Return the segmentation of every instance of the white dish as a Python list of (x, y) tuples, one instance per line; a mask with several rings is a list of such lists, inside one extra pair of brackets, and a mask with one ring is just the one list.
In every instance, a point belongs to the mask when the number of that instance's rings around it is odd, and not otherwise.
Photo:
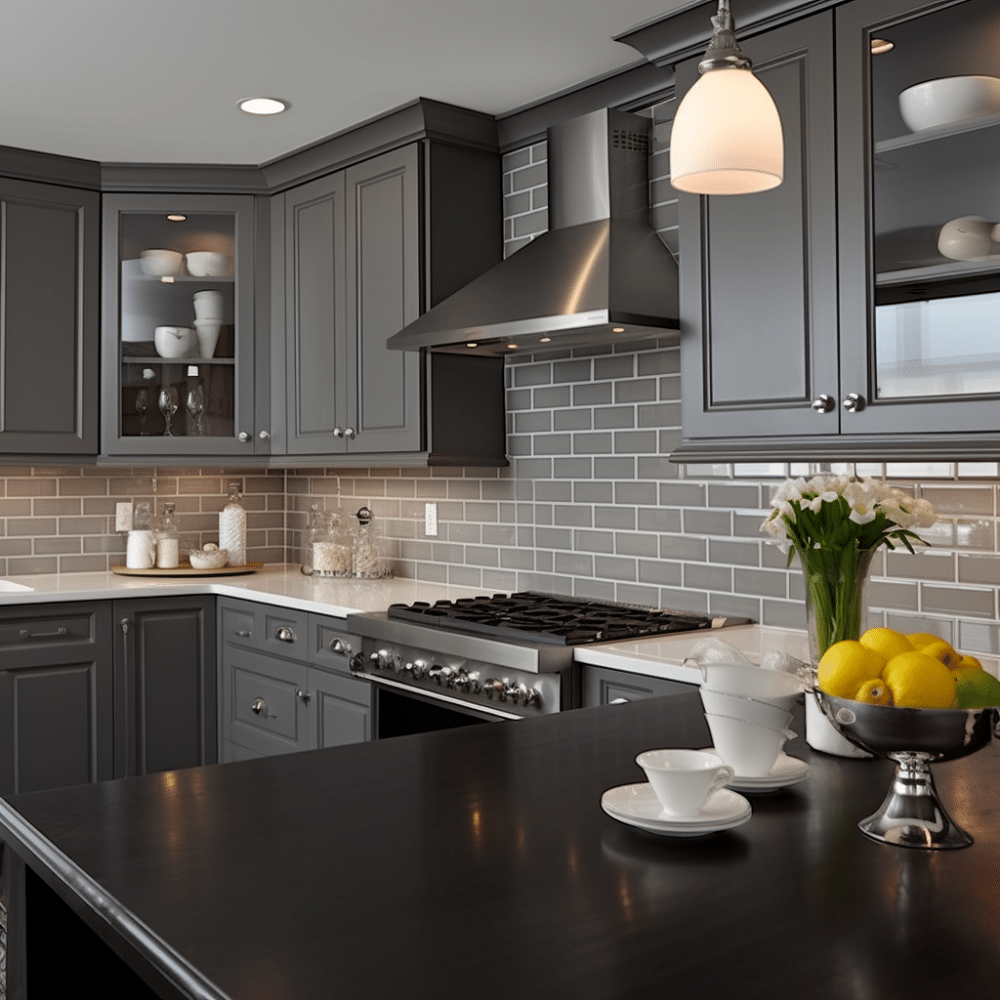
[[(797, 784), (805, 780), (809, 775), (809, 763), (781, 752), (768, 774), (763, 776), (742, 776), (737, 774), (729, 784), (728, 788), (745, 792), (759, 792), (775, 790)], [(705, 748), (705, 752), (717, 753), (714, 747)]]
[(989, 76), (968, 75), (929, 80), (904, 90), (899, 96), (899, 105), (902, 118), (911, 131), (916, 132), (980, 116), (1000, 113), (1000, 79)]
[(644, 782), (614, 787), (604, 792), (601, 801), (602, 809), (615, 820), (659, 835), (679, 837), (701, 836), (735, 827), (749, 820), (753, 811), (749, 801), (730, 789), (721, 789), (710, 796), (699, 811), (690, 817), (674, 817), (663, 813), (661, 803), (650, 785)]

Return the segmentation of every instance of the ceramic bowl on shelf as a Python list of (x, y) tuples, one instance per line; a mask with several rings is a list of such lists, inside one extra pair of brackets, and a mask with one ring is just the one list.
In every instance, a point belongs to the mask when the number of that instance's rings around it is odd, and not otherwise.
[(979, 216), (967, 216), (951, 220), (944, 224), (939, 232), (938, 241), (938, 251), (946, 258), (962, 261), (984, 261), (990, 256), (993, 243), (991, 235), (994, 226)]
[(141, 267), (144, 273), (148, 275), (162, 277), (179, 275), (182, 271), (184, 259), (184, 255), (179, 252), (167, 249), (150, 249), (141, 251), (140, 256)]
[(195, 330), (189, 327), (159, 326), (154, 329), (154, 343), (156, 350), (160, 357), (169, 358), (178, 358), (192, 355), (198, 350), (198, 339)]
[(923, 82), (901, 92), (899, 96), (900, 111), (906, 126), (915, 132), (985, 115), (1000, 114), (1000, 77), (970, 75), (942, 78)]
[(231, 274), (231, 258), (221, 253), (206, 251), (197, 251), (186, 254), (187, 269), (189, 274), (200, 277), (223, 277)]

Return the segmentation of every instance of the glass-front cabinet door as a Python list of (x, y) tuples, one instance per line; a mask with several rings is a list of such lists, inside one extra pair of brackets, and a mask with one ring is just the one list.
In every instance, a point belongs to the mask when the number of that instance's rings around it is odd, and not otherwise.
[(918, 4), (915, 0), (859, 0), (838, 11), (841, 250), (842, 395), (847, 402), (841, 420), (842, 433), (914, 433), (959, 432), (996, 438), (1000, 428), (1000, 71), (1000, 2), (977, 0)]
[(252, 455), (259, 439), (254, 427), (254, 254), (253, 197), (247, 196), (105, 195), (104, 220), (105, 252), (103, 453), (108, 455), (161, 456), (168, 458), (208, 455)]

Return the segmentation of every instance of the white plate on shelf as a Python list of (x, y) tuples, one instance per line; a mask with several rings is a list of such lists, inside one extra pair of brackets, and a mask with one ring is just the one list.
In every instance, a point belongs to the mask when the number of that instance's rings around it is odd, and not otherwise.
[(607, 814), (618, 821), (659, 835), (677, 837), (696, 837), (732, 828), (749, 820), (752, 810), (750, 803), (742, 796), (726, 788), (719, 790), (710, 796), (699, 812), (689, 817), (674, 817), (663, 813), (662, 807), (651, 786), (645, 782), (614, 787), (604, 792), (601, 801), (602, 807)]
[[(802, 782), (808, 777), (810, 769), (808, 763), (781, 752), (769, 773), (762, 776), (742, 776), (737, 774), (726, 788), (746, 792), (760, 792), (776, 790)], [(718, 754), (717, 749), (704, 747), (705, 752)]]

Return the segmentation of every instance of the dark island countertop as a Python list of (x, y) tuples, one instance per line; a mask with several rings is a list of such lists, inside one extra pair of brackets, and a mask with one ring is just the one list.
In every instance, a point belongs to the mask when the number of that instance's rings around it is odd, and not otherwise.
[(879, 806), (889, 786), (892, 764), (816, 755), (799, 738), (786, 748), (811, 763), (809, 780), (778, 793), (750, 795), (754, 816), (739, 828), (696, 839), (664, 839), (616, 823), (599, 806), (605, 788), (642, 780), (634, 754), (655, 746), (707, 746), (708, 735), (696, 693), (366, 744), (23, 795), (0, 802), (0, 837), (162, 995), (236, 1000), (487, 996), (576, 1000), (650, 997), (831, 1000), (849, 997), (888, 1000), (994, 994), (1000, 973), (1000, 759), (996, 743), (970, 757), (933, 768), (941, 798), (953, 816), (977, 841), (965, 850), (934, 852), (892, 847), (867, 840), (855, 824)]

